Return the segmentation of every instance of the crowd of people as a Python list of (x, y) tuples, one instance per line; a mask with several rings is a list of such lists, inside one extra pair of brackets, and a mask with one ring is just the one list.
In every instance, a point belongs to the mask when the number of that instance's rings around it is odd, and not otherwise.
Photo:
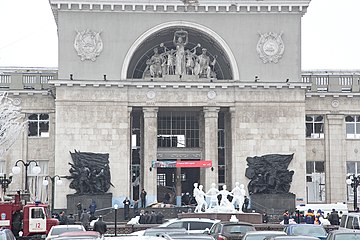
[(306, 213), (300, 212), (301, 211), (296, 211), (290, 214), (288, 210), (285, 210), (282, 217), (283, 223), (285, 225), (293, 223), (304, 223), (308, 224), (327, 225), (339, 225), (340, 223), (341, 216), (342, 212), (341, 211), (339, 212), (334, 209), (333, 208), (331, 212), (324, 215), (324, 212), (320, 209), (315, 212), (314, 210), (310, 209), (308, 209)]

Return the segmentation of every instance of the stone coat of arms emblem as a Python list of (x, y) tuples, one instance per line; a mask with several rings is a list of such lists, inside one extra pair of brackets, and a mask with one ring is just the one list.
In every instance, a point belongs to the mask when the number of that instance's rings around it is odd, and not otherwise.
[(260, 38), (257, 44), (257, 51), (260, 58), (263, 62), (264, 63), (277, 63), (282, 56), (283, 56), (284, 50), (284, 44), (281, 37), (283, 33), (277, 34), (278, 33), (268, 32), (270, 33), (262, 34), (260, 32)]
[(81, 59), (81, 61), (88, 60), (95, 61), (97, 56), (99, 56), (103, 49), (103, 43), (101, 38), (100, 35), (101, 32), (95, 32), (91, 30), (87, 29), (83, 31), (77, 31), (77, 35), (76, 35), (74, 43), (74, 47)]

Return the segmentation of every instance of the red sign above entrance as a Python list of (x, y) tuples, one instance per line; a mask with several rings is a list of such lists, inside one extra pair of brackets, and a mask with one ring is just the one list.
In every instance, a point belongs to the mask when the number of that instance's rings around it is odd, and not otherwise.
[(212, 167), (212, 161), (210, 160), (202, 160), (198, 161), (192, 160), (194, 161), (189, 160), (191, 161), (153, 161), (152, 163), (152, 167), (155, 168), (208, 168)]

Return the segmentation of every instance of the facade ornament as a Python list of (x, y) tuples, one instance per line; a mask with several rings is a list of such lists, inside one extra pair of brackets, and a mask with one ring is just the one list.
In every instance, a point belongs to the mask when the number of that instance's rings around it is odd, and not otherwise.
[(334, 109), (335, 108), (339, 107), (340, 103), (339, 100), (332, 100), (331, 105)]
[(207, 97), (210, 99), (214, 99), (216, 96), (217, 95), (215, 91), (210, 91), (207, 93)]
[(148, 91), (147, 94), (146, 93), (148, 99), (154, 99), (156, 95), (154, 91)]
[[(173, 33), (172, 46), (162, 43), (153, 49), (153, 53), (146, 62), (146, 67), (143, 73), (143, 78), (162, 78), (183, 79), (216, 78), (216, 74), (214, 70), (217, 56), (209, 56), (208, 49), (202, 48), (200, 43), (191, 48), (188, 47), (189, 39), (189, 35), (187, 31), (183, 30), (178, 30)], [(199, 47), (201, 50), (197, 50)]]
[(77, 35), (76, 35), (74, 43), (74, 47), (81, 59), (81, 61), (88, 60), (95, 61), (97, 56), (99, 56), (103, 49), (103, 43), (101, 38), (100, 35), (101, 32), (95, 32), (91, 30), (87, 29), (83, 31), (77, 31)]
[(278, 34), (276, 33), (271, 32), (263, 34), (259, 33), (260, 34), (260, 38), (257, 44), (257, 51), (260, 58), (263, 62), (264, 63), (277, 63), (282, 56), (283, 56), (284, 50), (284, 44), (281, 37), (282, 33)]

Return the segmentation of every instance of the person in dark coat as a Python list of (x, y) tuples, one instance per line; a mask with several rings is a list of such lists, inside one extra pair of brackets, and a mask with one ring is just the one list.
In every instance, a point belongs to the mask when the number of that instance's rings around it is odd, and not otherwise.
[(332, 209), (332, 211), (328, 217), (328, 219), (331, 225), (339, 225), (339, 222), (340, 218), (338, 212), (334, 209)]
[(157, 214), (154, 212), (156, 211), (152, 211), (150, 215), (150, 222), (148, 223), (152, 224), (156, 224), (157, 222)]
[(158, 224), (162, 224), (163, 222), (164, 216), (161, 211), (159, 211), (156, 216), (156, 223)]
[(92, 200), (91, 205), (90, 203), (89, 207), (90, 217), (91, 215), (90, 220), (92, 220), (96, 219), (95, 214), (97, 206), (95, 200)]
[(244, 200), (243, 204), (242, 209), (243, 212), (247, 212), (248, 211), (249, 199), (247, 196), (244, 196)]
[(76, 220), (73, 214), (68, 214), (70, 215), (66, 218), (68, 219), (68, 223), (67, 224), (71, 225), (75, 224)]
[(147, 193), (143, 188), (140, 194), (141, 204), (141, 208), (145, 208), (146, 206), (146, 197)]
[(107, 226), (105, 222), (104, 223), (103, 218), (100, 214), (98, 221), (97, 220), (94, 224), (93, 230), (98, 232), (102, 235), (104, 235), (105, 234), (107, 230)]
[(65, 216), (65, 211), (61, 211), (59, 215), (59, 224), (62, 225), (67, 225), (68, 223), (68, 219), (66, 215)]
[(289, 223), (290, 216), (288, 210), (285, 210), (283, 214), (283, 217), (284, 225), (288, 225)]
[(83, 209), (82, 204), (79, 202), (76, 207), (77, 207), (78, 220), (80, 221), (81, 216)]
[(124, 219), (127, 220), (129, 219), (129, 215), (130, 205), (131, 202), (130, 201), (128, 198), (127, 196), (123, 202), (124, 206)]
[(84, 209), (81, 215), (80, 220), (85, 229), (87, 230), (89, 229), (90, 215), (87, 211), (88, 210)]

